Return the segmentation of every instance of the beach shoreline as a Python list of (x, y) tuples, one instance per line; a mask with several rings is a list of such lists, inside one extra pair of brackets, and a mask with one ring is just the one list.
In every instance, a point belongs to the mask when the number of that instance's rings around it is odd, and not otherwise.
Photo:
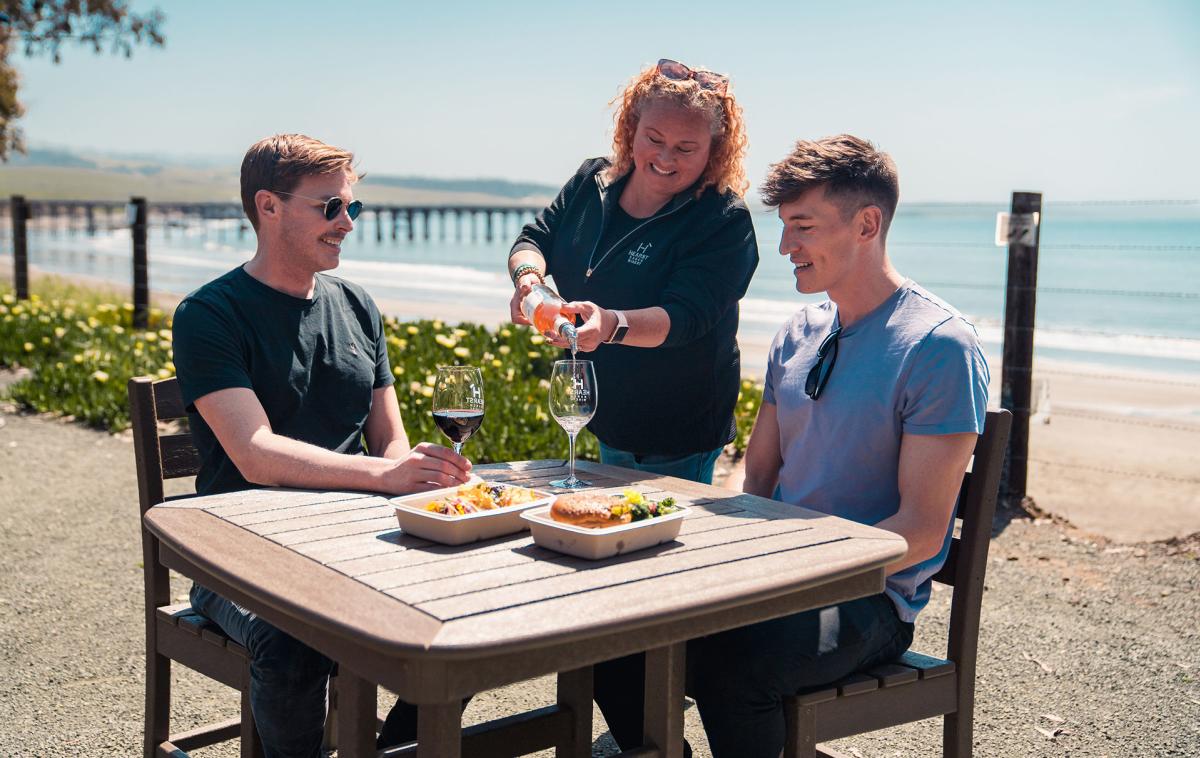
[[(1184, 537), (1200, 532), (1200, 451), (1200, 384), (1177, 375), (1038, 358), (1034, 366), (1034, 412), (1030, 427), (1029, 471), (1027, 493), (1041, 510), (1068, 521), (1080, 529), (1117, 542), (1157, 541)], [(478, 300), (454, 302), (439, 298), (376, 298), (382, 313), (401, 319), (436, 319), (452, 325), (467, 321), (493, 327), (507, 324), (507, 304)], [(761, 382), (771, 338), (745, 329), (739, 335), (744, 378)], [(53, 276), (62, 280), (119, 294), (123, 289), (101, 277), (45, 272), (31, 265), (30, 275), (35, 287), (37, 276)], [(999, 407), (1001, 370), (998, 355), (990, 356), (990, 407)], [(154, 289), (151, 299), (155, 307), (171, 311), (183, 295)], [(11, 285), (11, 269), (0, 256), (1, 278)]]

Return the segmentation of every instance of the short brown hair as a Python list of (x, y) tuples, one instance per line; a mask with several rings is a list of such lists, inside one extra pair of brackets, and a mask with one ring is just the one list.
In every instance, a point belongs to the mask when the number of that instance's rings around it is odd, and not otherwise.
[(712, 185), (719, 192), (733, 192), (741, 196), (749, 186), (742, 164), (748, 142), (741, 108), (727, 86), (724, 91), (703, 88), (694, 80), (671, 80), (659, 74), (655, 65), (638, 73), (612, 102), (618, 104), (614, 115), (613, 164), (607, 171), (606, 180), (611, 181), (633, 170), (632, 146), (635, 132), (643, 111), (650, 103), (665, 102), (686, 110), (704, 114), (709, 120), (712, 137), (711, 153), (697, 188), (697, 196)]
[(347, 172), (354, 181), (361, 177), (355, 175), (352, 165), (354, 160), (353, 153), (301, 134), (277, 134), (253, 144), (246, 153), (241, 166), (240, 187), (243, 208), (253, 227), (257, 230), (258, 222), (255, 195), (260, 190), (293, 192), (302, 179), (308, 176)]
[(811, 188), (824, 185), (827, 199), (840, 206), (845, 219), (864, 207), (874, 205), (880, 208), (883, 217), (882, 230), (885, 235), (899, 201), (899, 185), (896, 165), (888, 154), (879, 150), (869, 142), (847, 133), (814, 141), (798, 140), (791, 154), (781, 161), (771, 166), (760, 190), (763, 202), (770, 207), (776, 207), (795, 200)]

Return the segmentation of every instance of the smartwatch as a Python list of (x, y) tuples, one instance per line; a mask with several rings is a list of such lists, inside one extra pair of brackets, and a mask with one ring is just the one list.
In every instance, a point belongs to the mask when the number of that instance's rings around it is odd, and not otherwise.
[(617, 321), (617, 325), (607, 343), (612, 344), (621, 344), (625, 337), (628, 330), (628, 322), (625, 313), (619, 309), (611, 311), (616, 315)]

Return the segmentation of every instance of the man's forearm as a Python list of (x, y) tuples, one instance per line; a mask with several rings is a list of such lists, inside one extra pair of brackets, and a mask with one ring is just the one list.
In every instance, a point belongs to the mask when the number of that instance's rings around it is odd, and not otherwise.
[(379, 490), (384, 475), (394, 466), (394, 462), (385, 457), (342, 454), (276, 434), (268, 430), (260, 430), (251, 437), (253, 462), (240, 472), (251, 482), (267, 486), (288, 486), (321, 489), (346, 489)]

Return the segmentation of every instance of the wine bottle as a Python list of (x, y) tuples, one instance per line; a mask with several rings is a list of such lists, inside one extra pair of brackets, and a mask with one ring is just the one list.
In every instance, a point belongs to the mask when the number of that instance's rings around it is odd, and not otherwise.
[(552, 288), (540, 283), (534, 285), (521, 303), (521, 311), (540, 333), (551, 332), (557, 333), (569, 342), (573, 356), (577, 349), (577, 331), (571, 320), (560, 312), (565, 302)]

